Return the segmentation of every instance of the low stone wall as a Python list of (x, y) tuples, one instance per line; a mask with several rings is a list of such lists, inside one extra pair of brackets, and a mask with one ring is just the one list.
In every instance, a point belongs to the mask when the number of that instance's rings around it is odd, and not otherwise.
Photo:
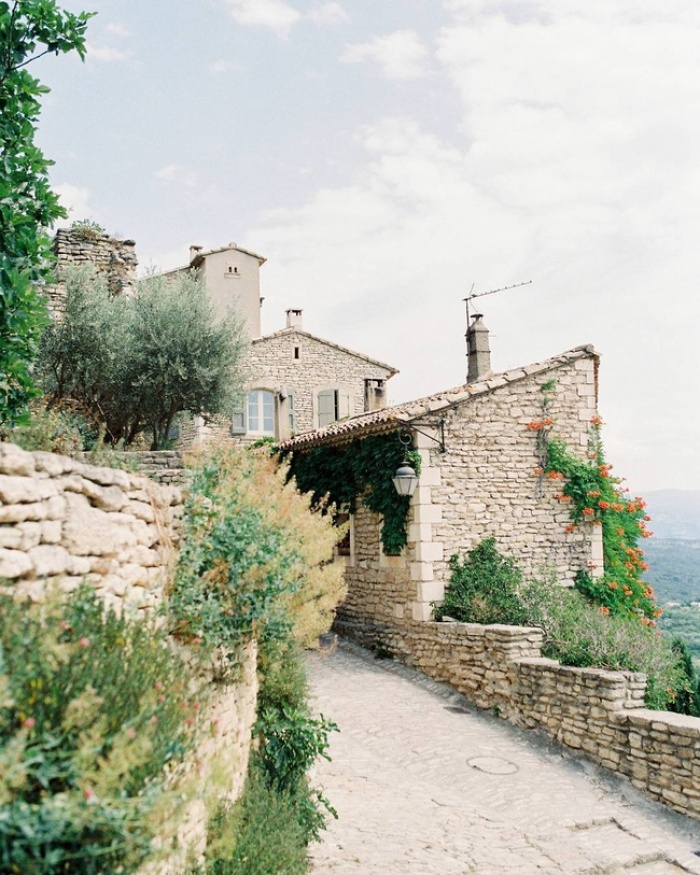
[(136, 466), (139, 473), (163, 485), (181, 487), (186, 484), (186, 470), (182, 452), (178, 450), (160, 450), (156, 451), (131, 451), (120, 454), (127, 466)]
[(414, 623), (409, 630), (388, 626), (371, 629), (341, 622), (337, 630), (374, 647), (381, 647), (435, 679), (449, 684), (480, 708), (491, 709), (514, 724), (540, 730), (570, 748), (580, 750), (606, 768), (629, 778), (633, 786), (684, 814), (700, 820), (700, 718), (644, 709), (645, 674), (565, 666), (541, 656), (542, 631), (534, 628), (458, 623)]

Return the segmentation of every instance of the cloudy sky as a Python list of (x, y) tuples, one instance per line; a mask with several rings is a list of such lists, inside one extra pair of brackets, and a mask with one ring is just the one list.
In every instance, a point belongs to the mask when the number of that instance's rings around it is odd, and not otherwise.
[(184, 264), (190, 243), (216, 247), (232, 240), (269, 258), (262, 270), (265, 333), (282, 327), (286, 307), (303, 307), (306, 329), (389, 362), (402, 371), (391, 383), (390, 400), (399, 402), (464, 382), (464, 295), (533, 280), (528, 286), (486, 297), (479, 303), (492, 334), (493, 365), (497, 371), (540, 360), (582, 343), (593, 343), (602, 355), (600, 400), (609, 457), (634, 490), (700, 487), (700, 5), (694, 0), (299, 0), (85, 0), (99, 15), (90, 23), (88, 59), (48, 58), (36, 64), (36, 72), (52, 89), (42, 112), (40, 144), (56, 163), (51, 178), (76, 218), (92, 217), (114, 234), (135, 238), (142, 267)]

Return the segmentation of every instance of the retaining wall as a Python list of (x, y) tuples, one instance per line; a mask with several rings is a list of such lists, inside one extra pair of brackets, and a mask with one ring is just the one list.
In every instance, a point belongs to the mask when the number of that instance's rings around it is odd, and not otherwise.
[[(178, 488), (161, 485), (139, 474), (91, 465), (70, 458), (43, 452), (29, 453), (12, 444), (0, 443), (0, 578), (5, 578), (4, 589), (21, 597), (41, 602), (49, 585), (68, 593), (84, 580), (90, 583), (110, 607), (137, 612), (153, 610), (161, 603), (178, 541), (182, 496)], [(160, 855), (144, 867), (141, 875), (169, 875), (183, 870), (188, 852), (201, 858), (206, 842), (206, 829), (212, 801), (225, 797), (234, 802), (242, 790), (248, 765), (257, 695), (256, 652), (253, 642), (242, 651), (235, 682), (223, 682), (214, 665), (204, 681), (209, 693), (200, 719), (202, 731), (198, 747), (177, 774), (187, 789), (157, 838)]]
[(437, 680), (448, 683), (480, 708), (490, 709), (516, 725), (542, 731), (568, 747), (581, 751), (606, 768), (628, 778), (635, 787), (682, 813), (700, 821), (700, 719), (644, 708), (645, 674), (565, 666), (541, 656), (542, 633), (539, 629), (496, 625), (486, 626), (464, 623), (413, 623), (410, 629), (388, 626), (372, 627), (340, 621), (337, 630), (363, 643), (388, 651)]

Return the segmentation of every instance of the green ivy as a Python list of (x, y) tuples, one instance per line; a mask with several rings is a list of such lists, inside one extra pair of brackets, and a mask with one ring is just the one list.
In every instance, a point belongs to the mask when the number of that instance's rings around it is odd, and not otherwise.
[[(332, 505), (355, 513), (358, 502), (383, 518), (381, 537), (386, 554), (398, 554), (407, 542), (407, 523), (410, 497), (397, 495), (392, 479), (404, 459), (405, 447), (401, 442), (398, 431), (388, 434), (355, 439), (346, 446), (323, 446), (289, 453), (290, 471), (301, 491), (312, 493), (311, 504), (326, 511)], [(418, 451), (410, 450), (407, 454), (410, 463), (419, 475), (421, 458)]]

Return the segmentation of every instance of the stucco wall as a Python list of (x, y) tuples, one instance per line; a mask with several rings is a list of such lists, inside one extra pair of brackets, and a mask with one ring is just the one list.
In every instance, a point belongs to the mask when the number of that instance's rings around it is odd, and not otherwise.
[[(248, 358), (251, 375), (250, 388), (266, 388), (274, 391), (278, 387), (287, 387), (294, 390), (295, 400), (296, 432), (306, 431), (318, 427), (316, 397), (319, 391), (332, 388), (341, 390), (349, 399), (347, 415), (354, 415), (365, 411), (365, 380), (387, 380), (390, 371), (359, 355), (353, 355), (331, 344), (323, 343), (304, 332), (286, 330), (253, 342)], [(299, 350), (295, 359), (295, 348)]]
[(383, 631), (381, 646), (436, 680), (448, 683), (479, 707), (493, 710), (512, 723), (528, 728), (539, 729), (566, 746), (582, 751), (607, 769), (629, 778), (635, 787), (684, 814), (700, 820), (700, 718), (644, 709), (646, 677), (642, 674), (563, 666), (555, 661), (541, 657), (541, 630), (509, 626), (430, 622), (411, 625), (410, 629), (394, 627)]

